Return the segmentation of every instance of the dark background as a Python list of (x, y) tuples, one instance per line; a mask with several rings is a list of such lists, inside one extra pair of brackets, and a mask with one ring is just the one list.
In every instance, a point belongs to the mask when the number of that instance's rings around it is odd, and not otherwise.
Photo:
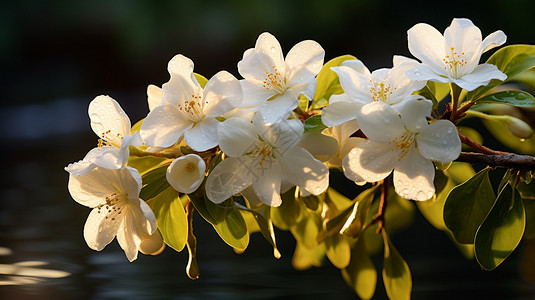
[[(209, 78), (220, 70), (226, 70), (238, 77), (237, 64), (246, 49), (253, 47), (259, 34), (267, 30), (277, 37), (285, 53), (300, 40), (314, 39), (324, 47), (327, 60), (343, 54), (354, 54), (370, 68), (391, 67), (393, 54), (409, 55), (405, 31), (418, 22), (429, 23), (442, 32), (454, 17), (468, 17), (480, 28), (484, 37), (500, 28), (508, 35), (507, 44), (535, 44), (535, 2), (530, 0), (488, 1), (390, 1), (382, 0), (244, 1), (34, 1), (0, 1), (0, 140), (2, 149), (0, 211), (0, 298), (5, 299), (103, 299), (141, 298), (212, 299), (268, 299), (290, 297), (301, 299), (320, 297), (330, 299), (355, 297), (353, 291), (345, 285), (338, 270), (326, 262), (326, 266), (306, 271), (293, 271), (290, 263), (294, 241), (286, 231), (278, 234), (283, 257), (277, 261), (272, 256), (270, 246), (257, 234), (253, 235), (249, 249), (239, 256), (223, 243), (208, 225), (196, 221), (201, 278), (193, 283), (184, 274), (187, 252), (177, 253), (168, 248), (158, 257), (141, 256), (135, 263), (129, 263), (115, 241), (100, 254), (87, 248), (82, 235), (83, 224), (90, 210), (75, 203), (67, 192), (68, 176), (63, 167), (82, 158), (96, 143), (97, 139), (90, 130), (86, 107), (95, 96), (106, 93), (116, 99), (134, 122), (147, 115), (146, 88), (148, 84), (160, 85), (168, 80), (167, 63), (175, 54), (184, 54), (195, 62), (195, 71)], [(507, 262), (491, 273), (479, 270), (476, 262), (465, 259), (442, 233), (435, 230), (417, 213), (414, 226), (394, 237), (394, 242), (411, 267), (415, 299), (442, 298), (451, 299), (492, 297), (522, 299), (532, 299), (535, 288), (529, 274), (523, 271), (533, 258), (533, 246), (525, 241)], [(70, 273), (68, 277), (54, 278), (51, 272), (37, 276), (12, 271), (24, 261), (38, 261), (48, 263), (40, 269), (55, 270)], [(376, 294), (377, 300), (386, 297), (380, 282)]]

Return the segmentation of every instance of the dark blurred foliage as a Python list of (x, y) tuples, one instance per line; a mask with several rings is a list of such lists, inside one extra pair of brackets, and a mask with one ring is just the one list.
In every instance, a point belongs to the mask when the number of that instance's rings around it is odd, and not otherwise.
[(279, 39), (285, 52), (296, 43), (305, 39), (315, 39), (326, 49), (326, 60), (344, 54), (352, 54), (363, 60), (371, 69), (391, 66), (391, 55), (396, 54), (409, 55), (405, 32), (417, 22), (427, 22), (443, 32), (453, 17), (468, 17), (481, 28), (484, 36), (501, 28), (508, 36), (508, 43), (535, 43), (535, 19), (531, 17), (535, 9), (535, 2), (530, 0), (444, 1), (333, 0), (259, 1), (234, 0), (228, 1), (207, 0), (189, 1), (100, 1), (24, 0), (19, 1), (2, 1), (0, 8), (0, 75), (2, 103), (10, 105), (20, 105), (62, 98), (77, 98), (89, 102), (95, 95), (120, 91), (131, 94), (132, 99), (116, 99), (123, 105), (144, 106), (146, 86), (151, 83), (159, 85), (168, 80), (167, 61), (176, 54), (183, 54), (195, 61), (195, 71), (209, 77), (223, 68), (238, 76), (236, 65), (245, 50), (253, 46), (258, 35), (264, 31), (269, 31)]

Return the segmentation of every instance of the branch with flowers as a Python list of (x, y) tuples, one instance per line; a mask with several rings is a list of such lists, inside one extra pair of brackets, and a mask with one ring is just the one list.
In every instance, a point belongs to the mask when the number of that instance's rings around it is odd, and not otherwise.
[[(533, 237), (535, 230), (526, 219), (532, 206), (523, 203), (535, 200), (535, 184), (532, 179), (535, 168), (535, 142), (530, 125), (519, 118), (499, 111), (535, 107), (535, 98), (527, 92), (508, 88), (506, 82), (526, 82), (535, 63), (535, 45), (511, 45), (498, 50), (483, 64), (479, 63), (482, 53), (506, 43), (503, 31), (496, 31), (483, 39), (480, 30), (467, 19), (454, 19), (443, 34), (427, 24), (417, 24), (408, 31), (409, 51), (418, 60), (394, 55), (393, 67), (370, 71), (363, 62), (350, 55), (335, 58), (324, 64), (324, 50), (317, 42), (309, 40), (298, 43), (284, 56), (279, 42), (270, 33), (263, 33), (238, 63), (239, 80), (224, 70), (207, 79), (194, 71), (193, 61), (182, 55), (175, 55), (168, 64), (170, 80), (159, 87), (150, 84), (147, 90), (149, 114), (133, 126), (118, 103), (109, 96), (98, 96), (89, 105), (90, 126), (99, 138), (98, 145), (81, 160), (66, 167), (70, 175), (68, 187), (74, 200), (92, 209), (84, 228), (84, 236), (89, 248), (100, 251), (116, 237), (130, 262), (135, 260), (139, 253), (157, 255), (168, 246), (179, 252), (187, 246), (189, 258), (185, 271), (191, 279), (198, 278), (196, 239), (192, 226), (195, 211), (214, 228), (224, 242), (239, 252), (247, 248), (250, 234), (260, 232), (271, 245), (276, 259), (281, 256), (276, 243), (276, 229), (290, 231), (297, 241), (292, 263), (297, 270), (321, 265), (326, 258), (340, 270), (344, 279), (363, 300), (372, 298), (376, 290), (377, 270), (369, 256), (383, 250), (382, 276), (387, 295), (394, 300), (410, 298), (412, 281), (408, 265), (391, 242), (390, 235), (403, 226), (417, 207), (432, 225), (453, 237), (454, 242), (486, 270), (492, 270), (502, 263), (524, 238)], [(465, 125), (470, 118), (480, 118), (492, 136), (516, 152), (498, 151), (483, 145), (480, 132)], [(340, 173), (357, 184), (358, 196), (351, 200), (330, 186), (331, 173)], [(499, 186), (492, 186), (489, 176), (497, 167), (507, 170)]]

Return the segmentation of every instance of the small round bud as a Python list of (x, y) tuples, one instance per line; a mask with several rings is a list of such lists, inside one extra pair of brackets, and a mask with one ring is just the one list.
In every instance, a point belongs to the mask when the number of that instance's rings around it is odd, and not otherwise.
[(521, 139), (526, 139), (531, 137), (533, 132), (532, 128), (525, 122), (515, 117), (510, 116), (506, 116), (503, 120), (509, 132), (513, 135)]

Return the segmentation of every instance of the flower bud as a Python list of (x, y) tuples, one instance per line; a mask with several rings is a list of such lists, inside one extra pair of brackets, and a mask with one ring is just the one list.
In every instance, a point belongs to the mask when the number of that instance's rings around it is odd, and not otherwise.
[(529, 124), (515, 117), (510, 116), (506, 116), (503, 120), (504, 123), (511, 134), (521, 139), (526, 139), (531, 137), (533, 131)]
[(204, 174), (207, 166), (200, 156), (193, 154), (187, 154), (189, 155), (182, 156), (174, 160), (168, 168), (166, 174), (166, 178), (168, 182), (173, 188), (179, 192), (189, 194), (194, 192), (200, 186), (204, 179)]

